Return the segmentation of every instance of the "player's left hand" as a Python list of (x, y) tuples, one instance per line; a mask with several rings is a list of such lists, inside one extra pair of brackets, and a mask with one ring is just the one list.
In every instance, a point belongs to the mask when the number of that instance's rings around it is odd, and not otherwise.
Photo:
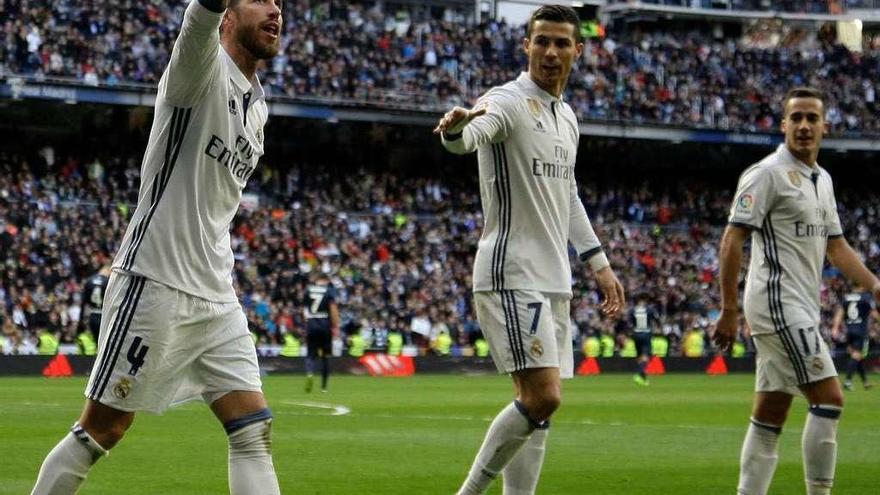
[(877, 304), (880, 304), (880, 282), (877, 282), (872, 288), (872, 293), (874, 297)]
[(610, 317), (615, 318), (621, 313), (625, 304), (625, 295), (623, 287), (610, 266), (606, 266), (595, 273), (596, 278), (600, 289), (603, 293), (604, 299), (601, 305), (602, 310), (605, 315)]

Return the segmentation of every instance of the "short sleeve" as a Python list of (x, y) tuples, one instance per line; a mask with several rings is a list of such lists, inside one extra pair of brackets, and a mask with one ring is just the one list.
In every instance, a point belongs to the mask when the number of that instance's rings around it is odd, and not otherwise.
[(728, 219), (728, 223), (750, 229), (760, 229), (774, 199), (775, 190), (773, 186), (773, 175), (770, 169), (763, 167), (754, 167), (741, 174)]

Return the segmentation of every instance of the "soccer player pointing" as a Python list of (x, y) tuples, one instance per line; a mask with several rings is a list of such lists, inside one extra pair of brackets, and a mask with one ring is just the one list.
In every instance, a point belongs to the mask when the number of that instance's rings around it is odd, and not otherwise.
[(32, 494), (74, 494), (94, 464), (122, 439), (138, 411), (160, 412), (182, 402), (199, 398), (208, 403), (229, 437), (229, 489), (232, 494), (279, 494), (270, 449), (271, 413), (262, 392), (256, 351), (232, 283), (233, 256), (228, 227), (239, 206), (241, 193), (263, 153), (263, 127), (269, 114), (255, 70), (258, 61), (277, 55), (282, 25), (280, 1), (252, 0), (193, 0), (188, 6), (170, 60), (159, 84), (153, 125), (142, 165), (138, 202), (112, 267), (103, 305), (98, 356), (85, 392), (87, 400), (80, 418), (44, 460)]
[(504, 494), (532, 494), (535, 490), (543, 460), (550, 417), (561, 402), (561, 379), (573, 376), (573, 366), (569, 303), (572, 296), (568, 243), (573, 245), (582, 259), (591, 266), (604, 296), (603, 309), (608, 316), (618, 316), (624, 303), (623, 289), (608, 262), (577, 193), (575, 169), (579, 132), (575, 115), (561, 97), (574, 61), (582, 52), (578, 16), (572, 8), (546, 5), (533, 12), (523, 46), (528, 58), (528, 72), (482, 96), (472, 110), (456, 107), (441, 118), (434, 132), (441, 135), (444, 148), (456, 154), (477, 151), (482, 205), (485, 223), (476, 256), (474, 270), (474, 301), (479, 323), (489, 343), (498, 370), (512, 374), (516, 397), (493, 421), (459, 495), (482, 494), (503, 469)]
[(751, 420), (742, 448), (738, 493), (742, 495), (763, 495), (767, 492), (777, 464), (777, 443), (794, 396), (801, 392), (810, 404), (802, 440), (807, 495), (830, 494), (833, 483), (836, 459), (836, 432), (843, 405), (843, 395), (829, 350), (820, 333), (820, 289), (823, 264), (825, 257), (855, 284), (870, 288), (874, 298), (880, 299), (880, 282), (865, 266), (843, 236), (830, 174), (816, 163), (825, 127), (823, 94), (813, 88), (794, 88), (785, 97), (782, 126), (785, 140), (776, 151), (744, 171), (741, 175), (720, 250), (722, 310), (712, 339), (724, 349), (731, 344), (737, 334), (738, 284), (744, 240), (751, 235), (751, 257), (744, 294), (744, 313), (753, 335), (757, 353), (756, 394)]

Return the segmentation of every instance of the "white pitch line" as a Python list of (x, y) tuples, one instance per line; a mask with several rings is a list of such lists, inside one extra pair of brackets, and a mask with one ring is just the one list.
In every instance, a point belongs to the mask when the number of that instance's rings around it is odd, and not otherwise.
[(343, 405), (337, 405), (325, 403), (313, 402), (304, 402), (282, 401), (279, 403), (286, 405), (290, 405), (311, 408), (326, 410), (330, 410), (330, 416), (340, 416), (350, 414), (351, 409)]

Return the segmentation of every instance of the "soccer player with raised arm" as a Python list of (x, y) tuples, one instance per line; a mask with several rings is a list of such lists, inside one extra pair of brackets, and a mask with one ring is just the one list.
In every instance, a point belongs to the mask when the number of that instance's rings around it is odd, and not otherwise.
[(263, 128), (268, 116), (263, 90), (255, 74), (257, 63), (278, 54), (282, 23), (280, 0), (193, 0), (188, 6), (167, 67), (159, 83), (153, 125), (142, 165), (138, 203), (113, 264), (103, 307), (98, 356), (85, 392), (87, 404), (77, 422), (44, 460), (32, 494), (74, 494), (94, 464), (119, 442), (132, 424), (136, 411), (160, 412), (182, 402), (199, 399), (208, 403), (229, 437), (229, 489), (232, 494), (279, 494), (279, 489), (270, 452), (271, 413), (262, 392), (255, 347), (232, 283), (233, 256), (228, 227), (237, 211), (242, 191), (263, 153)]
[(852, 375), (857, 371), (866, 390), (871, 388), (864, 365), (865, 353), (867, 355), (870, 330), (872, 325), (878, 318), (878, 313), (874, 299), (871, 294), (858, 287), (842, 297), (835, 314), (832, 326), (832, 335), (837, 339), (841, 333), (841, 327), (845, 326), (845, 336), (849, 358), (847, 365), (846, 378), (844, 382), (844, 389), (853, 390)]
[(474, 301), (478, 319), (499, 371), (512, 374), (516, 398), (494, 418), (459, 495), (482, 494), (503, 470), (504, 494), (534, 494), (544, 456), (550, 418), (561, 402), (561, 379), (573, 376), (573, 363), (569, 305), (572, 295), (568, 243), (572, 244), (582, 260), (590, 265), (604, 295), (603, 310), (610, 316), (618, 316), (624, 303), (623, 288), (610, 266), (578, 195), (575, 170), (579, 131), (574, 111), (561, 98), (573, 64), (583, 51), (577, 13), (567, 6), (542, 6), (531, 15), (523, 47), (528, 59), (528, 71), (503, 86), (495, 87), (482, 96), (472, 110), (456, 107), (444, 115), (433, 132), (440, 134), (444, 148), (458, 155), (478, 151), (479, 178), (484, 225), (474, 265)]
[(756, 349), (756, 391), (751, 420), (742, 448), (738, 495), (762, 495), (767, 493), (777, 464), (778, 439), (795, 395), (803, 394), (810, 405), (802, 437), (806, 494), (811, 495), (830, 494), (834, 479), (837, 449), (836, 437), (839, 418), (843, 407), (843, 395), (829, 350), (820, 332), (820, 290), (825, 257), (853, 283), (870, 288), (874, 298), (880, 298), (880, 281), (866, 267), (844, 238), (838, 214), (831, 177), (817, 162), (821, 141), (827, 129), (822, 92), (811, 88), (796, 88), (789, 91), (784, 101), (781, 128), (786, 140), (773, 153), (745, 170), (741, 175), (720, 249), (720, 275), (722, 310), (712, 339), (724, 350), (736, 339), (738, 311), (738, 281), (745, 238), (751, 236), (751, 256), (744, 294), (744, 313), (752, 333)]

